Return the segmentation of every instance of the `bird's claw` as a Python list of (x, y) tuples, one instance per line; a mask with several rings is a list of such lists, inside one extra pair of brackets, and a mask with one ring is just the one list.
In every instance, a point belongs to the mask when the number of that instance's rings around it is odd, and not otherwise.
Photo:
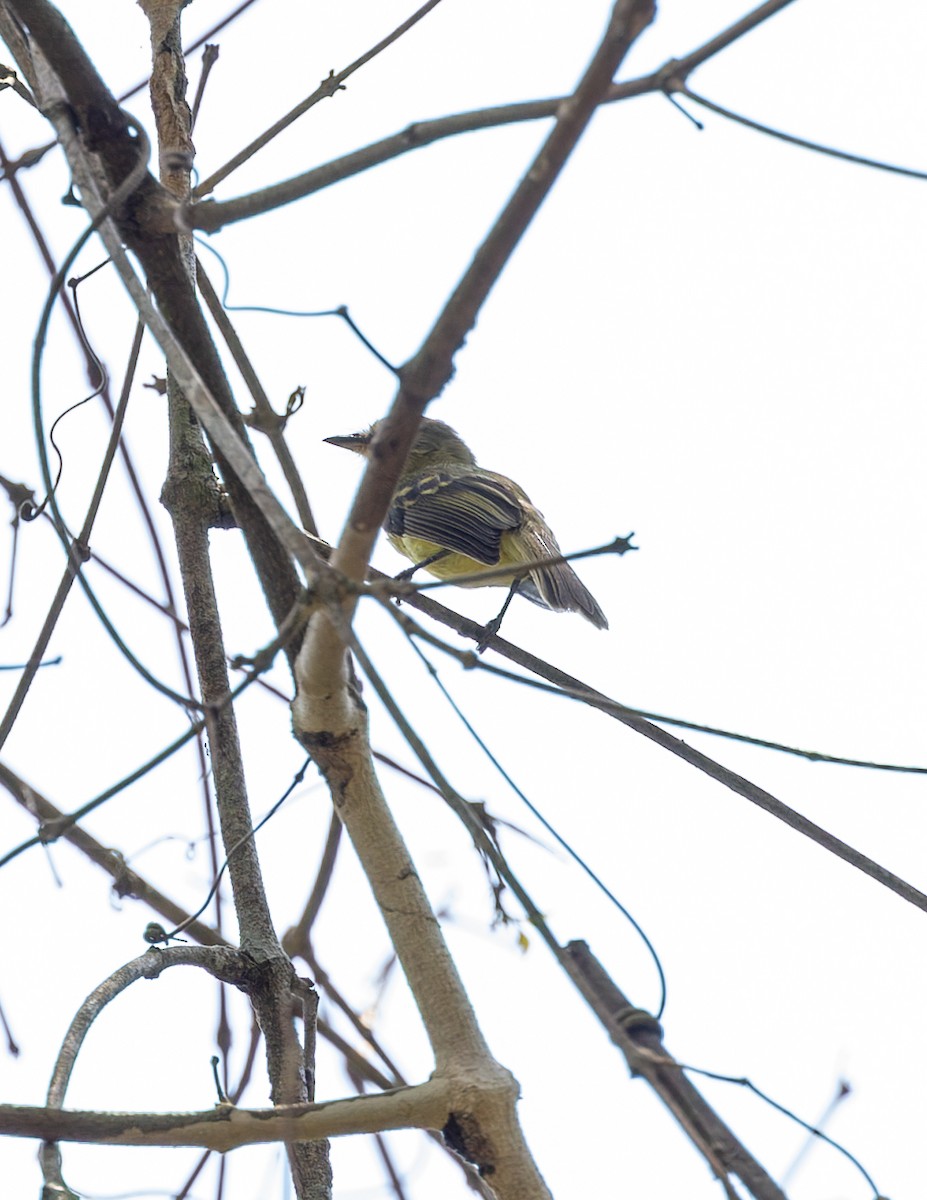
[(483, 631), (476, 644), (476, 654), (482, 654), (497, 633), (501, 625), (501, 619), (498, 617), (489, 622), (484, 626)]

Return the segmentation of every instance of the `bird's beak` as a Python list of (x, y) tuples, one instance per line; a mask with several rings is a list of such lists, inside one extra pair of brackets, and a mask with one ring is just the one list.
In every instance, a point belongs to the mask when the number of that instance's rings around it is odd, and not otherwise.
[(370, 443), (370, 437), (369, 433), (358, 433), (350, 435), (339, 435), (330, 437), (323, 439), (326, 443), (342, 448), (348, 449), (361, 454), (365, 454)]

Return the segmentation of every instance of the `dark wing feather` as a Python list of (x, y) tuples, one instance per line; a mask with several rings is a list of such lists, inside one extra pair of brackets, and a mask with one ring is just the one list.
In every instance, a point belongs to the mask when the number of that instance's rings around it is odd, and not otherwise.
[(420, 538), (488, 565), (499, 562), (502, 533), (520, 528), (524, 514), (517, 497), (509, 494), (501, 483), (488, 472), (438, 469), (424, 473), (403, 484), (394, 495), (386, 524), (387, 531), (395, 536)]

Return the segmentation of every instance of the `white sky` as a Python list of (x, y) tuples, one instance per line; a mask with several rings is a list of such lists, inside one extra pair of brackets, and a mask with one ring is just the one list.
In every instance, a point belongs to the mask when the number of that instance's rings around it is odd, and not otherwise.
[[(627, 704), (837, 755), (927, 766), (924, 744), (924, 183), (848, 165), (782, 144), (689, 106), (707, 127), (700, 133), (658, 95), (602, 110), (494, 292), (432, 413), (459, 428), (485, 465), (513, 475), (546, 514), (565, 549), (581, 549), (635, 530), (639, 553), (578, 566), (612, 623), (608, 632), (516, 602), (505, 635)], [(844, 1077), (854, 1089), (828, 1127), (894, 1200), (923, 1194), (925, 915), (723, 788), (604, 717), (432, 659), (515, 780), (644, 925), (667, 970), (666, 1046), (682, 1061), (750, 1080), (813, 1122)], [(514, 930), (490, 932), (485, 883), (462, 832), (435, 797), (387, 772), (385, 783), (454, 950), (496, 1054), (522, 1081), (524, 1127), (555, 1197), (716, 1198), (721, 1189), (643, 1083), (635, 1080), (534, 935), (521, 955)], [(396, 363), (414, 351), (549, 126), (540, 123), (464, 136), (423, 150), (209, 240), (230, 264), (232, 303), (315, 310), (345, 303), (370, 339)], [(434, 115), (563, 92), (576, 82), (604, 25), (607, 3), (449, 1), (219, 188), (219, 200), (274, 181)], [(927, 169), (920, 81), (927, 20), (923, 5), (801, 0), (692, 76), (692, 89), (755, 119), (850, 151)], [(144, 907), (108, 903), (108, 881), (65, 844), (24, 855), (0, 872), (1, 999), (24, 1053), (0, 1059), (1, 1099), (40, 1104), (59, 1038), (84, 995), (143, 947)], [(116, 653), (75, 589), (50, 648), (64, 663), (39, 675), (3, 756), (63, 810), (82, 804), (183, 731), (183, 715), (147, 691)], [(203, 175), (408, 15), (411, 3), (292, 4), (263, 0), (223, 34), (195, 137)], [(304, 383), (307, 403), (289, 430), (324, 536), (336, 539), (359, 474), (357, 461), (321, 442), (382, 415), (393, 381), (339, 323), (240, 313), (234, 321), (275, 404)], [(71, 1107), (193, 1110), (211, 1105), (215, 987), (176, 970), (122, 998), (94, 1028), (68, 1094)], [(820, 765), (691, 733), (685, 738), (922, 889), (927, 818), (919, 778)], [(210, 883), (205, 848), (185, 853), (203, 827), (195, 760), (189, 749), (92, 816), (89, 831), (129, 855), (170, 833), (131, 864), (183, 904), (199, 905)], [(562, 941), (585, 937), (635, 1004), (656, 1005), (655, 971), (635, 934), (563, 856), (511, 834), (503, 846)], [(358, 631), (456, 788), (549, 845), (549, 840), (480, 754), (382, 614), (362, 611)], [(31, 341), (48, 283), (7, 189), (2, 189), (5, 408), (0, 473), (40, 488), (27, 391)], [(317, 930), (318, 956), (357, 1008), (373, 1004), (387, 943), (349, 850)], [(280, 931), (296, 920), (316, 867), (329, 809), (312, 773), (299, 794), (259, 836)], [(196, 1154), (65, 1148), (65, 1178), (88, 1195), (171, 1193)], [(285, 706), (252, 689), (239, 706), (254, 814), (269, 809), (301, 762)], [(62, 4), (116, 93), (145, 75), (148, 31), (135, 5)], [(2, 631), (0, 662), (27, 658), (63, 567), (55, 538), (42, 523), (22, 529), (14, 621)], [(626, 79), (690, 51), (746, 11), (746, 3), (666, 1), (619, 76)], [(773, 1175), (782, 1176), (805, 1134), (739, 1089), (706, 1083), (704, 1092)], [(119, 466), (93, 537), (93, 550), (160, 595), (151, 552)], [(252, 653), (271, 633), (236, 534), (214, 535), (230, 651)], [(108, 431), (95, 402), (63, 421), (61, 508), (79, 526)], [(168, 626), (91, 565), (88, 574), (131, 646), (162, 679), (180, 685)], [(82, 312), (119, 388), (133, 321), (116, 280), (101, 271), (81, 289)], [(82, 211), (57, 204), (69, 181), (60, 155), (19, 176), (60, 258), (85, 226)], [(167, 462), (163, 401), (136, 386), (126, 436), (153, 501)], [(861, 1200), (872, 1193), (839, 1154), (818, 1145), (789, 1184), (793, 1200)], [(403, 986), (394, 978), (377, 1014), (377, 1031), (413, 1080), (432, 1066)], [(413, 1197), (466, 1195), (459, 1174), (411, 1132), (392, 1141)], [(53, 321), (44, 379), (47, 420), (83, 395), (83, 371), (61, 317)], [(356, 1138), (334, 1147), (338, 1200), (386, 1195), (373, 1150)], [(254, 1148), (227, 1160), (227, 1197), (280, 1194), (280, 1155)], [(9, 158), (47, 139), (46, 126), (7, 90), (0, 98), (0, 135)], [(0, 1144), (0, 1168), (11, 1195), (35, 1194), (34, 1143)], [(440, 598), (483, 621), (494, 613), (500, 593), (447, 591)], [(371, 701), (374, 746), (415, 766), (381, 708)], [(35, 832), (24, 812), (6, 803), (1, 852)], [(187, 41), (219, 19), (224, 6), (199, 2), (185, 12)], [(349, 1088), (327, 1052), (320, 1063), (320, 1099)], [(164, 369), (148, 341), (139, 379)], [(384, 543), (374, 563), (393, 572), (402, 565)], [(13, 692), (15, 673), (1, 673), (2, 702)], [(209, 1170), (193, 1194), (214, 1194)], [(245, 1102), (267, 1103), (259, 1080)]]

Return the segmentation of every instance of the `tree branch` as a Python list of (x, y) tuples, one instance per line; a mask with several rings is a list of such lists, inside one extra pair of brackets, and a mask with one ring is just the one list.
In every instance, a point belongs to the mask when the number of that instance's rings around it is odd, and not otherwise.
[(327, 79), (323, 80), (317, 89), (224, 164), (196, 187), (194, 194), (198, 196), (208, 195), (224, 179), (324, 98), (332, 98), (339, 90), (343, 90), (345, 81), (353, 74), (404, 35), (436, 6), (441, 0), (427, 0), (424, 4), (388, 35), (338, 73), (332, 71)]
[[(213, 233), (228, 224), (272, 211), (409, 152), (463, 133), (555, 117), (566, 96), (492, 107), (414, 123), (401, 132), (281, 182), (226, 201), (205, 201), (185, 209), (183, 220), (193, 228)], [(601, 104), (609, 104), (648, 94), (684, 91), (688, 76), (698, 67), (790, 4), (794, 0), (769, 0), (700, 47), (680, 58), (670, 60), (657, 70), (633, 80), (612, 83), (604, 93)], [(194, 197), (206, 195), (205, 184), (194, 190)], [(207, 180), (213, 187), (217, 180)]]
[(198, 1146), (222, 1153), (247, 1145), (275, 1142), (315, 1141), (330, 1137), (413, 1128), (442, 1128), (456, 1104), (464, 1107), (470, 1098), (464, 1093), (455, 1095), (445, 1079), (432, 1079), (413, 1087), (316, 1104), (290, 1105), (275, 1109), (243, 1109), (230, 1105), (192, 1113), (110, 1113), (0, 1104), (0, 1134), (51, 1140), (126, 1146)]
[[(294, 553), (300, 542), (298, 532), (271, 494), (257, 466), (239, 413), (187, 272), (175, 230), (152, 234), (151, 211), (177, 203), (147, 175), (117, 217), (119, 239), (100, 230), (109, 250), (124, 271), (128, 265), (120, 243), (124, 241), (141, 262), (159, 309), (155, 310), (141, 286), (134, 288), (126, 275), (122, 276), (147, 323), (167, 354), (176, 378), (209, 434), (239, 524), (247, 542), (272, 613), (279, 625), (298, 597), (298, 582), (287, 552)], [(49, 87), (35, 87), (44, 113), (53, 122), (79, 184), (84, 201), (94, 209), (102, 203), (96, 163), (101, 164), (107, 189), (115, 189), (137, 163), (137, 147), (129, 132), (129, 123), (60, 13), (46, 0), (5, 0), (36, 41), (63, 89), (63, 96), (49, 95)], [(296, 557), (301, 561), (312, 560), (304, 544)], [(182, 363), (180, 345), (187, 349), (190, 359)]]
[[(923, 911), (927, 912), (927, 895), (804, 816), (765, 790), (641, 716), (634, 710), (606, 696), (568, 673), (495, 634), (487, 644), (502, 656), (555, 685), (565, 697), (582, 701), (599, 710), (700, 770), (735, 793), (745, 798), (884, 886)], [(478, 643), (485, 638), (485, 627), (420, 594), (408, 596), (405, 603), (454, 629), (463, 636)]]
[[(312, 617), (297, 663), (297, 696), (293, 705), (294, 729), (323, 774), (364, 869), (423, 1020), (436, 1060), (435, 1077), (463, 1081), (472, 1098), (466, 1113), (456, 1112), (444, 1133), (465, 1156), (479, 1163), (499, 1197), (543, 1197), (547, 1191), (525, 1147), (514, 1109), (517, 1087), (512, 1077), (491, 1056), (407, 850), (382, 795), (370, 755), (366, 713), (350, 674), (343, 631), (326, 609)], [(424, 407), (450, 377), (453, 357), (475, 320), (478, 311), (580, 137), (630, 45), (653, 17), (652, 0), (617, 0), (603, 38), (573, 96), (563, 103), (555, 126), (416, 355), (400, 371), (401, 389), (377, 438), (341, 541), (331, 560), (347, 580), (364, 581), (368, 558)], [(342, 614), (349, 620), (357, 597), (345, 599)]]
[[(306, 1102), (314, 1098), (309, 1083), (315, 1073), (314, 1050), (317, 998), (310, 984), (299, 980), (277, 937), (265, 890), (256, 846), (234, 706), (223, 702), (230, 691), (227, 658), (210, 560), (209, 531), (216, 522), (218, 487), (200, 428), (172, 371), (168, 374), (170, 457), (163, 498), (172, 519), (210, 745), (221, 830), (231, 881), (243, 952), (254, 962), (247, 991), (263, 1033), (272, 1100), (276, 1105)], [(186, 0), (140, 0), (150, 24), (153, 65), (150, 87), (159, 140), (162, 181), (177, 196), (188, 196), (192, 162), (191, 117), (186, 100), (186, 80), (181, 44), (181, 11)], [(329, 1200), (332, 1178), (327, 1141), (290, 1143), (287, 1147), (296, 1195), (303, 1200)], [(299, 1043), (292, 1018), (293, 998), (300, 994), (312, 1018), (303, 1023), (307, 1050), (312, 1047), (309, 1063)], [(196, 269), (191, 238), (182, 238), (179, 248), (192, 279)]]

